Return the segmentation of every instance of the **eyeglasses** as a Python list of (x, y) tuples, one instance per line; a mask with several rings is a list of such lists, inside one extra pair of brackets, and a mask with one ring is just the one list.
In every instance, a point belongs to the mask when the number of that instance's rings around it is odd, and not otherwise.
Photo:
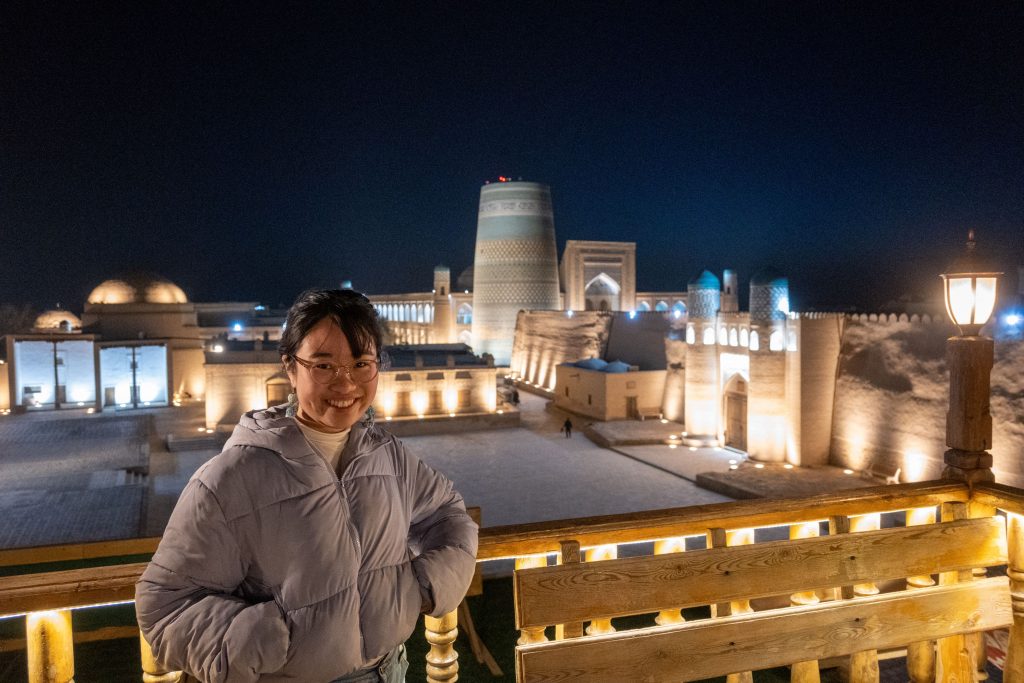
[(374, 360), (355, 360), (351, 365), (337, 364), (331, 362), (306, 360), (293, 355), (292, 358), (301, 365), (307, 368), (313, 381), (320, 384), (330, 384), (338, 378), (343, 369), (354, 383), (364, 384), (371, 382), (378, 374), (378, 362)]

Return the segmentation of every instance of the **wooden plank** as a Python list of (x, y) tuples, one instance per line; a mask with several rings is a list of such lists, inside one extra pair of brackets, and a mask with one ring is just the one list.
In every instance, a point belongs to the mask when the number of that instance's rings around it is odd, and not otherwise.
[(135, 585), (148, 563), (129, 564), (7, 577), (0, 578), (0, 616), (5, 616), (43, 610), (59, 609), (133, 600)]
[(1024, 489), (1017, 488), (1002, 484), (985, 482), (975, 484), (971, 501), (973, 503), (991, 506), (1009, 512), (1024, 515)]
[(719, 527), (729, 529), (771, 526), (827, 519), (831, 514), (854, 515), (936, 505), (949, 500), (968, 501), (969, 491), (965, 484), (950, 480), (874, 487), (830, 493), (810, 497), (742, 501), (623, 514), (484, 528), (480, 534), (479, 560), (512, 558), (528, 554), (558, 552), (560, 539), (571, 538), (579, 540), (583, 547), (605, 544), (634, 542), (671, 537), (703, 535), (708, 528)]
[(985, 518), (941, 524), (888, 529), (835, 536), (767, 542), (758, 544), (606, 561), (574, 567), (558, 566), (517, 571), (514, 575), (518, 628), (658, 611), (666, 607), (685, 607), (834, 587), (874, 580), (902, 578), (906, 576), (1006, 563), (1007, 550), (1004, 525), (998, 518)]
[(128, 539), (77, 544), (42, 546), (0, 550), (0, 567), (47, 563), (154, 553), (160, 541), (160, 537), (149, 537), (145, 538)]
[(793, 607), (748, 614), (548, 643), (517, 648), (517, 682), (528, 683), (583, 681), (590, 683), (620, 683), (627, 680), (654, 683), (701, 680), (734, 671), (769, 668), (807, 659), (841, 656), (868, 649), (880, 649), (950, 634), (1007, 627), (1012, 621), (1007, 577), (997, 577), (972, 583), (887, 594), (804, 607)]

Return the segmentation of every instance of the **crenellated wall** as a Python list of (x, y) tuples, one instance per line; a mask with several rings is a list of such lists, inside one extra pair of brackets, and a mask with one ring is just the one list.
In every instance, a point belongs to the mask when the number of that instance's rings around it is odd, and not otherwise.
[[(942, 457), (945, 450), (945, 420), (948, 401), (948, 373), (945, 356), (946, 339), (955, 331), (944, 319), (901, 315), (872, 314), (847, 317), (842, 338), (831, 440), (831, 464), (858, 470), (873, 469), (890, 473), (901, 467), (901, 481), (918, 481), (938, 478), (942, 470)], [(992, 373), (991, 412), (993, 420), (993, 443), (994, 469), (997, 481), (1016, 486), (1024, 485), (1024, 414), (1024, 341), (996, 340), (995, 363)]]

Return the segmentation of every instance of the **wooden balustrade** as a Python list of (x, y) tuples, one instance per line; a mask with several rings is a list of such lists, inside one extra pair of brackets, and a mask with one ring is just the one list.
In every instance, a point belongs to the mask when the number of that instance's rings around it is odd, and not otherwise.
[[(547, 554), (560, 553), (561, 562), (578, 563), (585, 548), (588, 562), (600, 556), (615, 557), (617, 544), (655, 540), (655, 553), (675, 568), (686, 567), (685, 538), (711, 533), (725, 536), (724, 548), (743, 548), (753, 528), (787, 525), (791, 539), (814, 539), (820, 521), (831, 520), (836, 532), (842, 531), (845, 519), (852, 539), (859, 529), (877, 528), (878, 513), (907, 510), (907, 526), (930, 524), (941, 505), (947, 518), (974, 517), (999, 508), (1008, 516), (1008, 572), (1012, 606), (1012, 628), (1004, 680), (1024, 683), (1024, 490), (991, 483), (976, 483), (973, 490), (958, 482), (926, 482), (834, 493), (800, 499), (749, 501), (481, 529), (479, 561), (516, 556), (517, 568), (547, 566)], [(26, 637), (32, 670), (46, 671), (47, 678), (29, 679), (71, 683), (75, 668), (67, 609), (130, 600), (145, 562), (0, 578), (0, 615), (28, 613)], [(966, 680), (975, 673), (979, 655), (968, 639), (940, 638), (938, 666), (926, 656), (932, 647), (919, 632), (920, 641), (907, 647), (910, 681), (930, 680), (929, 672), (938, 667), (941, 680)], [(123, 547), (118, 542), (57, 549), (51, 554), (44, 548), (0, 552), (0, 567), (113, 555), (128, 556), (152, 551), (155, 539), (139, 539)], [(429, 681), (450, 683), (457, 679), (456, 618), (454, 613), (438, 619), (424, 618), (430, 652), (427, 656)], [(599, 594), (607, 612), (593, 619), (579, 615), (523, 626), (520, 643), (545, 643), (544, 625), (563, 624), (557, 635), (571, 637), (577, 625), (606, 623), (619, 614), (631, 613), (622, 605), (638, 597), (626, 591), (610, 589)], [(764, 586), (765, 595), (789, 595), (790, 609), (812, 609), (820, 599), (831, 597), (827, 586), (787, 585)], [(733, 614), (728, 624), (746, 623), (740, 612), (748, 611), (750, 598), (731, 593), (727, 581), (714, 585), (715, 597), (702, 604), (715, 604)], [(819, 679), (816, 659), (826, 654), (794, 642), (793, 653), (806, 658), (793, 667), (793, 681), (816, 683)], [(842, 595), (853, 605), (860, 600), (875, 605), (877, 586), (857, 575), (849, 575)], [(161, 668), (144, 642), (140, 642), (144, 682), (176, 682), (181, 675)], [(678, 604), (669, 609), (662, 605), (649, 609), (658, 624), (682, 629), (699, 622), (684, 622)], [(921, 557), (905, 581), (917, 591), (930, 583), (928, 557)], [(973, 577), (970, 569), (945, 572), (940, 583), (952, 591)], [(865, 563), (884, 563), (886, 558), (871, 556), (869, 543), (860, 548)], [(853, 680), (872, 680), (870, 657)], [(736, 581), (756, 582), (756, 566), (749, 577)], [(750, 624), (758, 623), (760, 613), (752, 612)], [(688, 571), (703, 572), (697, 560)], [(724, 632), (735, 638), (738, 634), (731, 625)], [(722, 547), (712, 538), (709, 547)], [(946, 548), (943, 561), (951, 561)], [(563, 586), (564, 591), (581, 587)]]

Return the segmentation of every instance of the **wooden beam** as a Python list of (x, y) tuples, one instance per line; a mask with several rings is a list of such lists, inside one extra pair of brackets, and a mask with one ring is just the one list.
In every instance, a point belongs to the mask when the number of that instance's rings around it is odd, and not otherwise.
[(7, 577), (0, 578), (0, 616), (54, 609), (62, 609), (133, 600), (136, 582), (146, 567), (148, 563), (129, 564)]
[(847, 655), (868, 649), (881, 649), (955, 633), (1004, 628), (1012, 622), (1008, 579), (997, 577), (977, 582), (880, 595), (803, 607), (795, 607), (605, 635), (517, 647), (517, 682), (522, 683), (570, 682), (605, 683), (636, 681), (659, 683), (701, 680), (734, 671), (769, 668), (811, 659)]
[(949, 500), (967, 501), (970, 494), (965, 484), (950, 480), (874, 487), (830, 493), (811, 497), (742, 501), (632, 513), (485, 528), (481, 530), (478, 560), (519, 557), (528, 554), (558, 552), (560, 540), (571, 538), (579, 541), (583, 547), (653, 540), (670, 537), (703, 535), (708, 528), (720, 527), (727, 529), (766, 527), (826, 519), (832, 515), (854, 515), (936, 505)]
[(0, 550), (0, 567), (4, 567), (68, 561), (147, 554), (155, 553), (161, 537), (141, 538), (86, 543), (30, 547)]
[(1007, 551), (1004, 527), (1000, 519), (986, 518), (949, 523), (812, 538), (768, 542), (745, 546), (723, 547), (665, 555), (628, 558), (574, 566), (563, 565), (517, 571), (514, 578), (517, 601), (517, 628), (661, 611), (665, 607), (686, 607), (821, 589), (923, 574), (1006, 563)]

